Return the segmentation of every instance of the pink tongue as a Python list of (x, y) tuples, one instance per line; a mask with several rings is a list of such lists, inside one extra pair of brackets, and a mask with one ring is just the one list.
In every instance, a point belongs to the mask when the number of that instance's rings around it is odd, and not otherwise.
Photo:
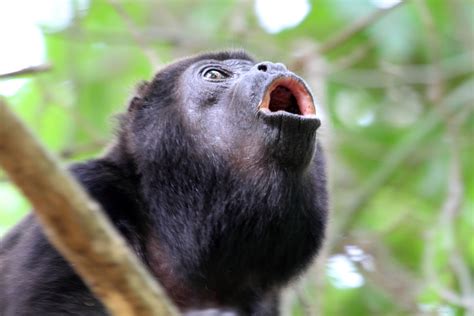
[(292, 93), (287, 88), (279, 86), (275, 90), (271, 92), (270, 99), (269, 109), (272, 111), (285, 110), (290, 105)]

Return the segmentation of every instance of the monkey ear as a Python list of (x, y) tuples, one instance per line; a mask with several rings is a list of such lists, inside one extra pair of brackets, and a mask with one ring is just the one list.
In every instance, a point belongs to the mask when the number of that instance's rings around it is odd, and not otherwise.
[(128, 110), (128, 112), (131, 112), (140, 108), (142, 104), (143, 101), (144, 100), (138, 97), (133, 97), (129, 103)]
[(142, 81), (137, 85), (136, 90), (136, 96), (140, 98), (143, 98), (148, 92), (150, 86), (149, 82), (145, 81)]
[(137, 85), (135, 95), (131, 100), (129, 104), (128, 110), (129, 112), (141, 107), (141, 106), (143, 102), (143, 98), (148, 94), (149, 86), (150, 86), (149, 82), (145, 81), (142, 81)]

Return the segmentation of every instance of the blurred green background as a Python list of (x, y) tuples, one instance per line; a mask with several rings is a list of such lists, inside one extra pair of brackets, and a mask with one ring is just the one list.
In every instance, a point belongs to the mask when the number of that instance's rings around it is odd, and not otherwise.
[[(315, 94), (323, 124), (320, 135), (327, 149), (332, 197), (331, 224), (326, 246), (314, 266), (284, 294), (284, 312), (293, 315), (474, 315), (474, 47), (474, 2), (470, 0), (371, 0), (215, 1), (22, 0), (14, 1), (0, 0), (0, 93), (49, 149), (68, 163), (98, 155), (113, 136), (115, 122), (113, 115), (124, 110), (139, 81), (149, 79), (158, 68), (174, 59), (206, 50), (244, 47), (260, 60), (280, 61), (307, 80)], [(0, 169), (0, 236), (21, 219), (31, 207)], [(14, 72), (29, 66), (42, 66), (31, 69), (21, 76)]]

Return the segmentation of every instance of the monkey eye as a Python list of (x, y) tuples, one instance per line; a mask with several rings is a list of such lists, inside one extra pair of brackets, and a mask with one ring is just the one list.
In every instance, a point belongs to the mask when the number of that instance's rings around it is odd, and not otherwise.
[(206, 70), (205, 70), (202, 75), (205, 79), (209, 80), (218, 81), (226, 79), (230, 77), (230, 75), (224, 71), (213, 68), (211, 68)]

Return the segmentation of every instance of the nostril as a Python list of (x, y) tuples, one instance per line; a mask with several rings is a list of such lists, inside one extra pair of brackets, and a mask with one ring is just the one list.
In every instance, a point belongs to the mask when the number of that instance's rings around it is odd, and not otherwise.
[(260, 72), (261, 71), (266, 72), (267, 70), (267, 66), (264, 64), (259, 64), (257, 68)]

